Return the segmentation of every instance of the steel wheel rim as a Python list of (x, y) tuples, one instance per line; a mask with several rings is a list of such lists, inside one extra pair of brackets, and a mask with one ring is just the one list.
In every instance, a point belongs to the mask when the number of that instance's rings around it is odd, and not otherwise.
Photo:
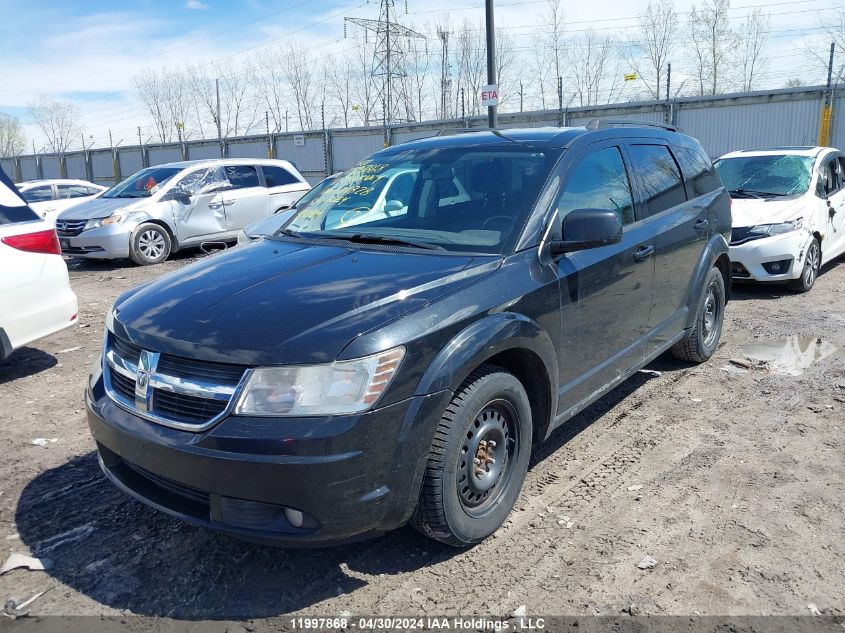
[(164, 252), (166, 243), (163, 235), (157, 231), (150, 229), (140, 235), (139, 240), (139, 251), (148, 259), (158, 259)]
[[(483, 406), (471, 423), (464, 436), (458, 457), (455, 481), (461, 506), (468, 515), (476, 518), (484, 516), (493, 509), (506, 488), (511, 477), (519, 448), (518, 415), (511, 403), (503, 399), (496, 399)], [(493, 461), (487, 463), (485, 456)], [(490, 446), (491, 440), (496, 445)]]
[(805, 285), (808, 287), (812, 285), (817, 275), (818, 267), (820, 258), (819, 255), (817, 243), (813, 242), (808, 250), (804, 273)]
[(719, 291), (717, 283), (714, 280), (708, 287), (705, 297), (703, 314), (702, 315), (702, 331), (704, 335), (704, 344), (709, 347), (713, 342), (718, 331), (718, 328), (720, 316)]

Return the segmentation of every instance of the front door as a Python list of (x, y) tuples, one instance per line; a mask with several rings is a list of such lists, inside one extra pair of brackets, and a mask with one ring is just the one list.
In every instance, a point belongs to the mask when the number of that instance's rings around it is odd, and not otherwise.
[(224, 173), (231, 186), (229, 190), (224, 192), (223, 199), (226, 216), (226, 226), (229, 231), (238, 231), (254, 221), (266, 218), (270, 216), (269, 195), (267, 188), (261, 185), (256, 167), (252, 165), (235, 164), (224, 166)]
[(822, 244), (822, 253), (823, 261), (826, 262), (845, 251), (845, 157), (838, 155), (830, 159), (830, 172), (829, 189), (826, 193), (827, 217), (826, 244)]
[(188, 173), (173, 185), (190, 198), (183, 201), (175, 199), (168, 202), (172, 206), (177, 238), (181, 244), (199, 242), (218, 239), (221, 234), (226, 232), (226, 221), (222, 190), (229, 186), (220, 167), (199, 168)]
[(590, 146), (585, 153), (564, 165), (564, 182), (557, 201), (557, 216), (562, 219), (567, 213), (580, 208), (613, 209), (620, 215), (623, 225), (623, 237), (621, 243), (569, 254), (555, 262), (561, 293), (561, 344), (559, 348), (560, 401), (558, 413), (562, 413), (589, 397), (642, 360), (646, 352), (647, 330), (653, 295), (654, 275), (654, 242), (645, 223), (635, 215), (631, 182), (620, 148), (614, 144), (601, 143)]

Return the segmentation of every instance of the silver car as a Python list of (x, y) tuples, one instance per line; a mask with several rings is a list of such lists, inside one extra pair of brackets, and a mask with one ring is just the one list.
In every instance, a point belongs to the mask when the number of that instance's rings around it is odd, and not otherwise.
[(311, 187), (290, 161), (269, 159), (218, 159), (171, 163), (144, 169), (111, 188), (98, 197), (62, 212), (55, 223), (63, 253), (77, 257), (101, 259), (129, 258), (141, 265), (161, 263), (175, 250), (207, 244), (234, 241), (242, 227), (289, 207)]

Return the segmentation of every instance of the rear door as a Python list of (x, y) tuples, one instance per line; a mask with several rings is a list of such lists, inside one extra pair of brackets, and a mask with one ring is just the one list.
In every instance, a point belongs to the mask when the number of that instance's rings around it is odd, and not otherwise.
[(645, 343), (654, 286), (654, 246), (649, 227), (635, 213), (632, 182), (619, 143), (605, 142), (588, 146), (582, 153), (563, 160), (563, 182), (556, 204), (558, 222), (570, 211), (581, 208), (613, 209), (620, 215), (623, 225), (623, 239), (617, 244), (568, 254), (553, 263), (559, 279), (561, 298), (561, 344), (559, 348), (560, 396), (560, 414), (613, 381), (645, 357)]
[(290, 171), (281, 165), (259, 165), (264, 178), (264, 182), (270, 197), (270, 208), (273, 213), (292, 206), (310, 187), (307, 183), (302, 181)]
[(268, 189), (262, 184), (256, 165), (233, 164), (223, 166), (224, 174), (231, 185), (230, 189), (223, 192), (223, 203), (225, 208), (226, 226), (229, 231), (236, 231), (257, 220), (267, 218), (270, 214)]
[[(667, 342), (684, 328), (687, 320), (689, 302), (688, 298), (694, 273), (705, 250), (711, 229), (708, 209), (719, 192), (699, 193), (696, 188), (696, 172), (709, 169), (707, 162), (694, 151), (683, 148), (671, 148), (665, 142), (656, 141), (630, 142), (627, 148), (642, 194), (642, 213), (654, 237), (655, 253), (655, 272), (654, 301), (649, 322), (651, 342), (650, 350)], [(682, 156), (687, 178), (692, 190), (688, 200), (682, 173), (678, 163)]]

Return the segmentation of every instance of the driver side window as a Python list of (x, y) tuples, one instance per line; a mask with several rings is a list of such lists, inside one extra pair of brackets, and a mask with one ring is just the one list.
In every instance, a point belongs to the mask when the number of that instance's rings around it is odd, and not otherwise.
[(635, 219), (630, 183), (619, 148), (610, 147), (595, 152), (585, 157), (574, 169), (557, 202), (558, 215), (561, 220), (569, 213), (577, 209), (591, 208), (617, 211), (624, 226), (633, 223)]

